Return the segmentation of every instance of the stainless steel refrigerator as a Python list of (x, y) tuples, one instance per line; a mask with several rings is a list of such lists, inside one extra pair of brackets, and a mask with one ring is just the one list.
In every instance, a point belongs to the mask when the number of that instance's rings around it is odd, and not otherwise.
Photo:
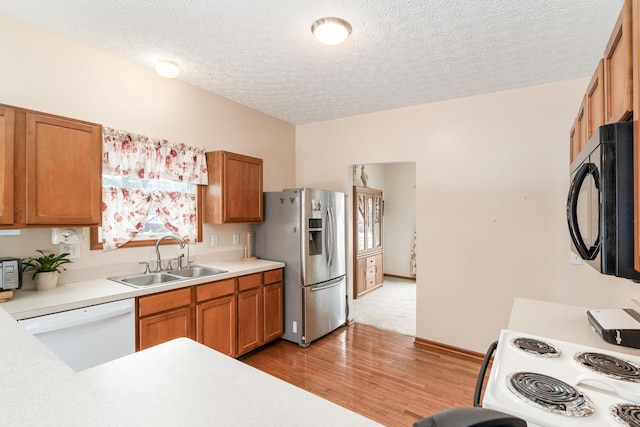
[(284, 339), (306, 346), (344, 324), (347, 316), (345, 238), (345, 193), (307, 188), (299, 188), (264, 193), (264, 222), (254, 226), (256, 257), (285, 262), (284, 287)]

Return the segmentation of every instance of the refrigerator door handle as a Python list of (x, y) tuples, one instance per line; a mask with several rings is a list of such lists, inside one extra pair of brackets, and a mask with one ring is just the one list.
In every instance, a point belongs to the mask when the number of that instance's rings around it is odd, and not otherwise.
[(332, 288), (339, 285), (344, 281), (344, 277), (340, 277), (340, 278), (335, 279), (323, 284), (319, 285), (310, 286), (309, 288), (311, 292), (315, 292), (324, 290)]
[(325, 244), (328, 249), (327, 252), (327, 265), (330, 266), (333, 264), (335, 246), (334, 237), (335, 230), (334, 223), (334, 213), (330, 205), (327, 209), (327, 227), (325, 235)]

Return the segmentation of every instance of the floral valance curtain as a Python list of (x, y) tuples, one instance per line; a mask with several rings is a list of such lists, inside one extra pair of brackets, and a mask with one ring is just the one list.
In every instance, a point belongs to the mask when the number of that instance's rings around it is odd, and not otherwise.
[[(195, 192), (186, 190), (190, 186), (185, 184), (207, 184), (206, 154), (203, 148), (192, 147), (181, 144), (172, 144), (165, 140), (160, 140), (103, 127), (103, 181), (102, 238), (103, 250), (108, 251), (120, 247), (137, 235), (144, 227), (153, 207), (155, 215), (162, 220), (163, 226), (186, 242), (194, 242), (197, 237), (197, 198)], [(169, 180), (182, 183), (184, 185), (154, 185), (161, 180)]]
[(188, 146), (184, 144), (172, 144), (165, 140), (155, 139), (142, 135), (137, 135), (124, 131), (103, 127), (103, 174), (117, 176), (135, 176), (139, 178), (162, 179), (205, 185), (207, 184), (207, 172), (205, 152), (204, 148)]

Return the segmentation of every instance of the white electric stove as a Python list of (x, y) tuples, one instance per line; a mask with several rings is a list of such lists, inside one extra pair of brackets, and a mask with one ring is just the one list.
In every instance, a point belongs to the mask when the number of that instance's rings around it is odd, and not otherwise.
[(517, 416), (527, 421), (528, 426), (558, 427), (567, 426), (619, 427), (623, 426), (640, 427), (640, 349), (637, 355), (624, 354), (509, 330), (502, 329), (481, 406)]

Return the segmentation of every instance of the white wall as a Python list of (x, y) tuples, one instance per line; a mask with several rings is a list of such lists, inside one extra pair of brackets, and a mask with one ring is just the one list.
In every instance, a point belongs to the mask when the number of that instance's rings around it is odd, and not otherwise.
[(566, 194), (568, 189), (568, 132), (589, 79), (569, 81), (305, 125), (296, 127), (296, 185), (319, 186), (345, 192), (351, 184), (350, 164), (416, 161), (416, 215), (418, 240), (417, 317), (417, 337), (481, 352), (498, 336), (500, 329), (507, 326), (513, 298), (517, 296), (590, 307), (627, 306), (639, 286), (626, 280), (602, 276), (584, 264), (577, 266), (569, 263), (569, 243), (565, 215)]
[(406, 277), (411, 277), (410, 266), (410, 255), (413, 243), (413, 238), (416, 227), (416, 163), (393, 163), (385, 165), (385, 190), (383, 194), (384, 204), (384, 274)]
[[(126, 61), (10, 17), (0, 13), (0, 49), (2, 56), (0, 71), (0, 103), (99, 123), (108, 126), (154, 137), (201, 146), (210, 151), (223, 149), (264, 159), (264, 186), (265, 192), (295, 186), (294, 126), (221, 97), (195, 88), (178, 81), (159, 77), (154, 71)], [(69, 270), (117, 263), (154, 259), (153, 251), (148, 248), (121, 249), (108, 253), (89, 250), (88, 233), (86, 228), (80, 259), (69, 265)], [(0, 256), (30, 256), (37, 249), (60, 250), (51, 244), (50, 229), (23, 231), (20, 237), (0, 236)], [(204, 225), (204, 242), (210, 242), (211, 233), (219, 234), (220, 246), (214, 249), (205, 243), (196, 244), (191, 250), (192, 255), (242, 249), (231, 245), (232, 233), (239, 232), (243, 239), (247, 225)]]

